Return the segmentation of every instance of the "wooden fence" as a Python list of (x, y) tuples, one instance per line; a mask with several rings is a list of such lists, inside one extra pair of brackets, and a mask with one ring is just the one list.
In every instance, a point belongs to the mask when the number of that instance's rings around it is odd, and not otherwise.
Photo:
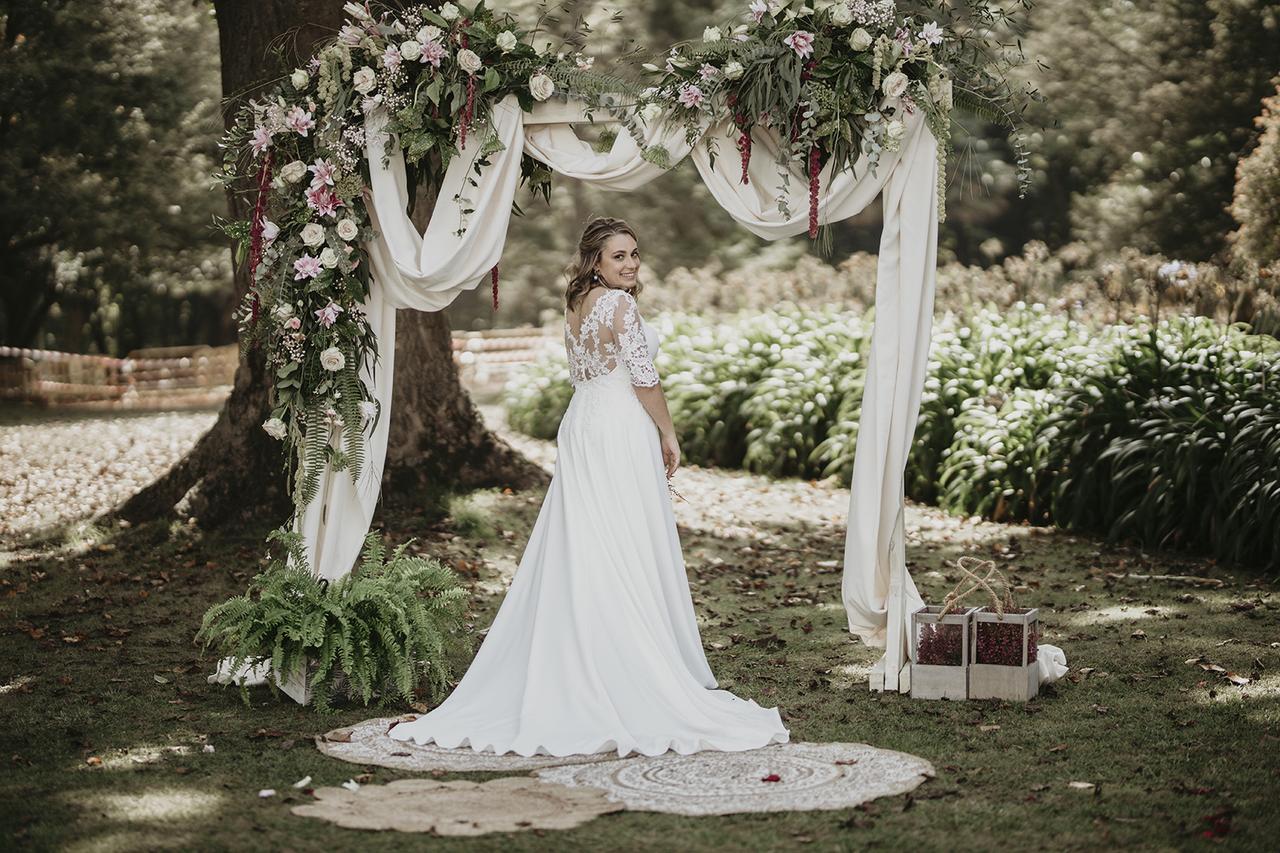
[[(217, 407), (230, 392), (238, 362), (237, 344), (218, 347), (196, 346), (139, 350), (119, 358), (0, 346), (0, 398), (42, 405), (97, 409), (133, 409), (144, 410)], [(558, 339), (535, 329), (453, 333), (453, 356), (463, 382), (475, 391), (494, 392), (508, 379), (513, 368), (535, 359), (545, 348), (559, 346)]]

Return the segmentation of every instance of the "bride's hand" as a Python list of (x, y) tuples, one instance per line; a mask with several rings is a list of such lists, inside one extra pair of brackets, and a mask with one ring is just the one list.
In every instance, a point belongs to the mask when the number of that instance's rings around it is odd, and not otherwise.
[(666, 475), (669, 479), (679, 467), (680, 459), (680, 451), (677, 439), (673, 433), (661, 435), (661, 447), (664, 466)]

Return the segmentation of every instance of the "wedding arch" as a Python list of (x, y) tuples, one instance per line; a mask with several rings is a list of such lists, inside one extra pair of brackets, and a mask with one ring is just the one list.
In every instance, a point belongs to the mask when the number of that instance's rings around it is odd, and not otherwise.
[[(701, 42), (673, 47), (662, 65), (646, 65), (654, 84), (642, 87), (592, 69), (589, 56), (550, 52), (506, 15), (451, 4), (375, 14), (367, 4), (347, 3), (348, 22), (334, 41), (262, 99), (250, 102), (226, 140), (228, 178), (255, 175), (258, 199), (251, 220), (231, 226), (246, 252), (253, 280), (241, 313), (243, 341), (265, 344), (274, 374), (273, 411), (262, 427), (286, 443), (293, 473), (295, 521), (312, 572), (331, 580), (350, 572), (368, 532), (381, 486), (392, 396), (396, 311), (444, 309), (461, 293), (489, 282), (497, 304), (500, 260), (518, 186), (546, 193), (553, 177), (573, 178), (610, 191), (634, 190), (688, 158), (719, 205), (748, 231), (773, 241), (855, 216), (880, 196), (884, 212), (875, 293), (876, 315), (853, 467), (842, 595), (850, 631), (887, 652), (872, 676), (872, 688), (897, 689), (906, 656), (907, 620), (921, 600), (906, 570), (904, 547), (904, 471), (920, 404), (929, 346), (953, 79), (940, 61), (949, 33), (933, 22), (898, 14), (893, 0), (849, 0), (820, 7), (754, 0), (748, 23), (707, 29)], [(406, 212), (411, 198), (410, 167), (440, 183), (426, 233), (419, 233)], [(593, 145), (574, 132), (584, 122), (617, 128)]]

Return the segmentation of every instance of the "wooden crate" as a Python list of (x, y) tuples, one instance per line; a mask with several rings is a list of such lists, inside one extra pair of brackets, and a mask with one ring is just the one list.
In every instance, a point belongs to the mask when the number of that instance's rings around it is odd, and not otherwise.
[[(1039, 675), (1037, 659), (1029, 653), (1029, 640), (1038, 633), (1038, 610), (1031, 609), (1024, 613), (997, 613), (992, 608), (983, 607), (974, 613), (971, 625), (974, 655), (969, 667), (969, 697), (973, 699), (995, 699), (1025, 703), (1038, 695)], [(1021, 629), (1021, 664), (1017, 665), (978, 663), (979, 625), (992, 624), (1018, 625)]]
[[(912, 698), (963, 700), (968, 699), (968, 677), (970, 654), (971, 621), (975, 608), (943, 614), (940, 606), (925, 606), (913, 612), (911, 623), (912, 628), (910, 694)], [(921, 635), (927, 631), (938, 631), (942, 626), (953, 627), (960, 635), (960, 655), (958, 665), (927, 664), (920, 662), (919, 654)]]

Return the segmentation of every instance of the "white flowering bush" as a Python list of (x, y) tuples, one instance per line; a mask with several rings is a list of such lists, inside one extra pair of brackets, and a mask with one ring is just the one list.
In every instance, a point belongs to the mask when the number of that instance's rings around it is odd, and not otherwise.
[[(1211, 551), (1226, 559), (1260, 565), (1280, 560), (1280, 342), (1198, 317), (1173, 317), (1154, 326), (1148, 322), (1090, 327), (1036, 305), (1016, 304), (1007, 310), (981, 309), (967, 315), (947, 314), (937, 325), (907, 477), (907, 496), (959, 513), (1006, 521), (1048, 523), (1161, 546)], [(871, 321), (865, 314), (783, 306), (772, 312), (741, 314), (718, 322), (689, 315), (662, 315), (654, 321), (664, 337), (659, 367), (686, 459), (694, 463), (747, 469), (778, 476), (851, 478)], [(505, 398), (512, 426), (542, 437), (552, 437), (572, 393), (560, 353), (514, 377)]]

